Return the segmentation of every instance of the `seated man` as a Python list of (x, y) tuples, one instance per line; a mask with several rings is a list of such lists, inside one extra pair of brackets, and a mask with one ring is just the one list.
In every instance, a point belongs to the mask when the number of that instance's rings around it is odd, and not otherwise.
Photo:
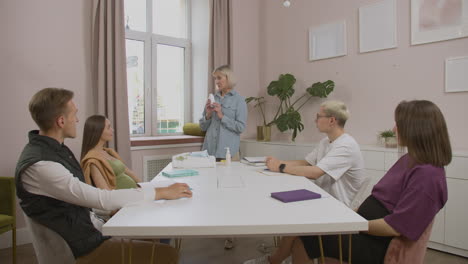
[(322, 103), (319, 113), (317, 113), (315, 121), (317, 127), (320, 132), (327, 134), (327, 137), (321, 140), (316, 148), (302, 160), (286, 161), (279, 160), (273, 157), (267, 157), (266, 162), (268, 169), (272, 171), (279, 171), (294, 175), (303, 176), (316, 180), (316, 184), (340, 201), (349, 206), (364, 181), (364, 168), (363, 159), (358, 144), (350, 135), (345, 133), (344, 127), (349, 115), (347, 108), (342, 102), (336, 101), (329, 101)]
[[(25, 147), (18, 161), (15, 174), (16, 180), (17, 195), (21, 200), (20, 204), (25, 214), (34, 220), (59, 234), (68, 244), (78, 263), (121, 263), (121, 241), (103, 236), (99, 229), (99, 222), (91, 212), (89, 208), (96, 208), (104, 210), (114, 210), (119, 209), (126, 205), (145, 201), (163, 199), (177, 199), (183, 197), (191, 197), (191, 192), (188, 185), (181, 183), (177, 183), (165, 188), (144, 187), (140, 189), (106, 190), (98, 189), (85, 183), (83, 174), (79, 163), (69, 148), (64, 145), (64, 139), (76, 137), (77, 109), (73, 101), (73, 92), (64, 89), (52, 88), (45, 88), (34, 95), (29, 104), (29, 109), (32, 117), (40, 129), (29, 132), (29, 142)], [(133, 263), (146, 263), (151, 256), (152, 244), (144, 241), (133, 241)], [(158, 263), (177, 263), (178, 259), (176, 250), (166, 245), (157, 245), (157, 252)]]

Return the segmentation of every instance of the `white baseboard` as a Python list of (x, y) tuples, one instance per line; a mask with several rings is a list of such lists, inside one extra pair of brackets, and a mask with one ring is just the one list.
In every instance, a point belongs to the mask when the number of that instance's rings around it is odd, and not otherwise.
[(445, 252), (446, 252), (464, 257), (468, 257), (468, 250), (462, 249), (461, 249), (438, 243), (429, 241), (428, 244), (428, 248), (430, 248)]
[[(32, 241), (30, 233), (28, 228), (27, 227), (23, 227), (16, 230), (16, 239), (17, 245), (20, 245), (32, 243)], [(12, 237), (11, 231), (6, 232), (0, 235), (0, 249), (10, 248), (12, 245)]]

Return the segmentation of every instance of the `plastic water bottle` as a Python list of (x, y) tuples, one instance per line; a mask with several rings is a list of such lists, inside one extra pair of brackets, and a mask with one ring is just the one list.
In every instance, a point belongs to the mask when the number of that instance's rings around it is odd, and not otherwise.
[(213, 104), (215, 101), (214, 95), (211, 93), (210, 93), (208, 98), (210, 101), (210, 107), (213, 108), (214, 108)]
[(230, 166), (231, 164), (231, 155), (229, 147), (226, 147), (226, 153), (225, 160), (226, 160), (225, 162), (226, 166)]

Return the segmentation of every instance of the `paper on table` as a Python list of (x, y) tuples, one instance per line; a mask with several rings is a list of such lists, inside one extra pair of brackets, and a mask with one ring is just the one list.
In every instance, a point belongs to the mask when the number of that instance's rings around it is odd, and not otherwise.
[(266, 175), (271, 176), (279, 176), (284, 175), (284, 173), (276, 172), (271, 171), (267, 169), (261, 169), (257, 171), (259, 172)]
[(260, 157), (244, 157), (244, 159), (251, 163), (265, 163), (266, 159), (265, 155)]

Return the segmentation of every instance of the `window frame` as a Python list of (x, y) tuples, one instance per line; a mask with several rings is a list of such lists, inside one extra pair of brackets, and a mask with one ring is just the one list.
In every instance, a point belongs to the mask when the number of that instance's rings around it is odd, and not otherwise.
[(144, 101), (145, 105), (144, 109), (145, 113), (144, 116), (145, 133), (141, 134), (132, 134), (130, 131), (130, 137), (141, 137), (170, 136), (179, 135), (183, 132), (162, 134), (158, 134), (157, 129), (158, 124), (157, 115), (157, 45), (159, 44), (182, 48), (184, 49), (184, 96), (183, 105), (184, 109), (183, 113), (184, 123), (191, 120), (191, 112), (192, 90), (191, 92), (192, 80), (191, 76), (192, 70), (192, 66), (191, 9), (191, 0), (184, 0), (186, 5), (186, 38), (180, 38), (157, 34), (153, 33), (153, 0), (146, 0), (146, 32), (125, 29), (125, 39), (137, 41), (142, 41), (144, 46)]

